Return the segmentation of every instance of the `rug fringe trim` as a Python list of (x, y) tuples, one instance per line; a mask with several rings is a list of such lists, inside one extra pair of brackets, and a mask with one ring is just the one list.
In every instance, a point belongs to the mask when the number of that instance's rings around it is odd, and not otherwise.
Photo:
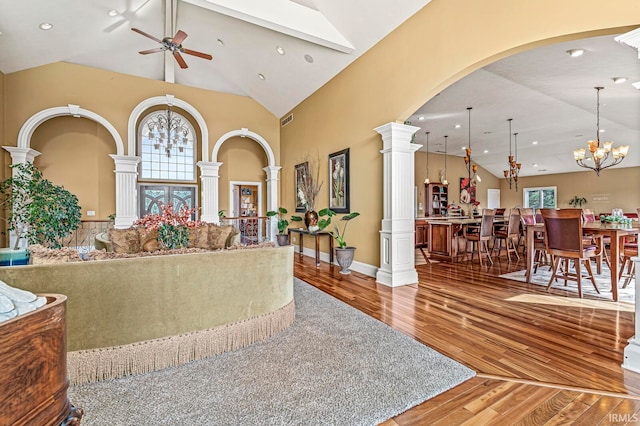
[(275, 335), (289, 327), (295, 319), (295, 305), (292, 301), (286, 305), (273, 312), (245, 320), (205, 330), (118, 346), (76, 351), (67, 353), (67, 367), (70, 384), (76, 385), (155, 371), (188, 363), (242, 348)]

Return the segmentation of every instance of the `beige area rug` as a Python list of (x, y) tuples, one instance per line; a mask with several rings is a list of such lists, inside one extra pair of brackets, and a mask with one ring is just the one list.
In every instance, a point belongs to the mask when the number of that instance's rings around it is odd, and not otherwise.
[[(603, 265), (601, 274), (595, 276), (596, 283), (601, 294), (597, 294), (590, 280), (586, 279), (582, 279), (582, 284), (583, 294), (597, 298), (612, 301), (610, 270), (606, 265)], [(618, 301), (626, 303), (635, 304), (635, 279), (632, 279), (626, 289), (618, 288)], [(551, 272), (548, 266), (538, 268), (537, 273), (532, 275), (532, 284), (547, 286), (551, 276)], [(557, 280), (552, 286), (553, 289), (565, 290), (577, 293), (577, 283), (574, 281), (567, 281), (566, 287), (563, 280)], [(501, 275), (499, 277), (518, 281), (525, 282), (525, 276), (526, 270), (523, 270)], [(595, 265), (593, 266), (594, 273), (596, 271)], [(618, 284), (621, 286), (624, 280)]]
[(73, 404), (84, 409), (83, 426), (100, 425), (134, 425), (139, 426), (176, 425), (291, 426), (336, 425), (363, 426), (376, 425), (475, 376), (472, 370), (296, 278), (294, 288), (296, 319), (288, 329), (269, 339), (238, 350), (180, 366), (135, 376), (69, 387), (69, 397)]

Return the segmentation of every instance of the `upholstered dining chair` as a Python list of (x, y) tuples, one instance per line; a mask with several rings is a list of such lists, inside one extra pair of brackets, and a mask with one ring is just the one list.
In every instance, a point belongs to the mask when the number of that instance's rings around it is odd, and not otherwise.
[(496, 241), (498, 253), (497, 255), (498, 259), (502, 250), (502, 241), (505, 241), (505, 247), (508, 263), (511, 263), (511, 252), (516, 256), (516, 261), (519, 260), (518, 249), (518, 244), (520, 237), (520, 214), (516, 209), (512, 209), (509, 215), (509, 221), (506, 229), (496, 229), (494, 232), (495, 243), (494, 241), (494, 249), (496, 248)]
[[(582, 287), (582, 278), (590, 279), (597, 293), (599, 292), (592, 270), (590, 259), (596, 255), (597, 249), (596, 245), (585, 245), (582, 234), (582, 209), (541, 209), (545, 230), (545, 243), (547, 252), (552, 255), (553, 261), (552, 274), (547, 287), (548, 290), (557, 278), (565, 280), (565, 286), (568, 280), (577, 281), (579, 298), (583, 298)], [(588, 276), (582, 277), (581, 265), (585, 265)], [(571, 272), (570, 266), (573, 262), (575, 272)], [(560, 262), (563, 262), (563, 268), (559, 268)]]
[[(547, 265), (549, 262), (546, 250), (543, 233), (541, 232), (536, 232), (534, 239), (534, 248), (535, 252), (533, 253), (534, 261), (534, 273), (536, 273), (539, 265)], [(527, 226), (536, 224), (541, 222), (536, 220), (536, 215), (533, 208), (519, 208), (518, 210), (520, 214), (520, 220), (522, 227), (521, 239), (524, 241), (526, 238), (526, 230)], [(526, 250), (526, 244), (524, 244), (524, 250)]]
[(471, 242), (471, 263), (473, 263), (473, 258), (475, 253), (478, 254), (480, 266), (483, 266), (483, 258), (485, 255), (492, 266), (493, 262), (491, 257), (491, 253), (489, 249), (489, 243), (493, 238), (493, 224), (495, 213), (495, 209), (483, 209), (479, 230), (475, 233), (468, 233), (465, 227), (465, 231), (464, 235), (468, 243)]

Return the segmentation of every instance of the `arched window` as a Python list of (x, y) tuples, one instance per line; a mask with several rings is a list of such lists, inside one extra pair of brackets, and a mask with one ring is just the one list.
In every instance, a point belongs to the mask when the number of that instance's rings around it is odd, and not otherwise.
[(159, 205), (172, 203), (176, 212), (183, 206), (190, 208), (197, 206), (196, 166), (198, 141), (196, 133), (190, 122), (181, 114), (172, 110), (170, 106), (166, 109), (152, 112), (142, 118), (138, 126), (138, 154), (141, 158), (138, 177), (139, 199), (139, 217), (149, 214), (159, 213)]
[(167, 110), (156, 111), (149, 114), (142, 119), (138, 127), (138, 151), (141, 158), (139, 180), (152, 180), (190, 182), (196, 182), (196, 151), (197, 143), (196, 136), (193, 126), (185, 117), (168, 107)]

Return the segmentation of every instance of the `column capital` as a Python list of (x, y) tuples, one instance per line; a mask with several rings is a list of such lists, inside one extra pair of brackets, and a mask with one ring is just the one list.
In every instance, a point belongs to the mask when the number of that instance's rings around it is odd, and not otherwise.
[(281, 166), (268, 166), (263, 168), (267, 176), (267, 181), (275, 179), (276, 179), (277, 181), (279, 172), (282, 168)]
[(10, 153), (12, 160), (12, 164), (18, 164), (22, 163), (33, 162), (35, 157), (39, 156), (41, 153), (33, 149), (29, 148), (18, 147), (10, 146), (3, 146), (4, 149)]
[(140, 162), (141, 158), (137, 156), (126, 156), (111, 154), (110, 156), (114, 161), (116, 168), (116, 172), (130, 172), (137, 173), (137, 166)]
[(200, 168), (202, 177), (219, 177), (219, 170), (223, 163), (221, 162), (210, 162), (200, 161), (195, 164)]

